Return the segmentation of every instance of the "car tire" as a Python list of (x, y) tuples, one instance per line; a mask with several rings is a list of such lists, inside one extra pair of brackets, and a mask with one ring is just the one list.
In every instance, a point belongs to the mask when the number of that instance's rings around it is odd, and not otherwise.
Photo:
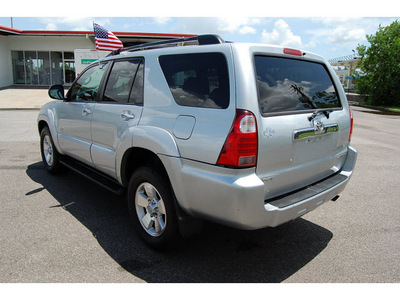
[(167, 176), (157, 168), (144, 166), (137, 169), (131, 177), (128, 188), (127, 198), (128, 208), (134, 227), (142, 240), (156, 250), (164, 250), (169, 246), (179, 237), (178, 232), (178, 226), (175, 208), (173, 201), (173, 194)]
[(52, 174), (57, 174), (62, 170), (62, 166), (60, 163), (60, 155), (55, 146), (49, 129), (47, 126), (42, 129), (40, 137), (41, 152), (42, 160), (47, 171)]

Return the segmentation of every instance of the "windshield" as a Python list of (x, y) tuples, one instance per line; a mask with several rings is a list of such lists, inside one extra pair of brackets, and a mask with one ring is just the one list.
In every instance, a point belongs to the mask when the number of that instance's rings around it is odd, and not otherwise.
[(328, 109), (341, 108), (340, 102), (332, 80), (323, 64), (286, 58), (272, 57), (257, 55), (255, 58), (255, 62), (260, 109), (263, 114), (288, 112), (328, 108)]

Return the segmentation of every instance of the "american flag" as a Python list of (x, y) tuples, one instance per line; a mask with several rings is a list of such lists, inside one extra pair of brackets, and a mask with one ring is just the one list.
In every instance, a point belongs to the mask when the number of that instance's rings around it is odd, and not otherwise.
[(121, 41), (110, 31), (95, 23), (92, 25), (94, 26), (94, 30), (96, 49), (102, 51), (112, 51), (120, 48), (124, 48), (124, 47)]

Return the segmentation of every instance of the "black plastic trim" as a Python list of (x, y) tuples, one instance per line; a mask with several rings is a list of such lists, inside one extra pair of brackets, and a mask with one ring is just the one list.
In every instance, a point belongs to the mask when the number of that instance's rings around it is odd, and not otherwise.
[(348, 179), (348, 177), (339, 173), (336, 174), (315, 183), (307, 186), (303, 188), (274, 198), (265, 200), (264, 204), (268, 204), (267, 203), (279, 208), (283, 208), (304, 200), (311, 197), (323, 192), (328, 189), (333, 187), (338, 184), (339, 184)]
[(87, 178), (96, 183), (115, 194), (120, 195), (124, 193), (125, 189), (124, 187), (120, 185), (117, 181), (110, 177), (85, 164), (67, 156), (61, 156), (60, 163), (72, 170)]

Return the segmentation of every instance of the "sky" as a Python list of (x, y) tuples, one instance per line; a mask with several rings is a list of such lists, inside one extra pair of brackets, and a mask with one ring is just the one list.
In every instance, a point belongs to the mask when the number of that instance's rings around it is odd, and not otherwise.
[[(299, 1), (287, 0), (281, 5), (267, 5), (268, 1), (248, 0), (238, 1), (239, 5), (232, 5), (232, 1), (205, 0), (193, 2), (179, 0), (136, 2), (132, 0), (125, 4), (120, 0), (118, 6), (110, 6), (110, 0), (107, 7), (94, 8), (92, 3), (73, 0), (68, 1), (69, 6), (63, 6), (68, 2), (61, 2), (63, 7), (59, 10), (52, 1), (44, 0), (43, 9), (38, 6), (32, 10), (31, 2), (22, 0), (22, 5), (8, 7), (0, 13), (0, 25), (11, 27), (11, 16), (14, 28), (24, 30), (93, 30), (93, 21), (111, 31), (159, 33), (201, 34), (210, 33), (218, 34), (227, 41), (240, 42), (263, 43), (286, 46), (313, 52), (330, 59), (352, 54), (359, 44), (369, 45), (365, 35), (374, 34), (380, 26), (387, 26), (397, 19), (400, 20), (400, 11), (394, 1), (380, 0), (378, 6), (367, 7), (360, 0), (346, 1), (338, 0), (333, 2), (310, 0)], [(191, 3), (192, 7), (177, 9), (183, 3)], [(321, 8), (321, 3), (325, 3), (326, 8)]]

